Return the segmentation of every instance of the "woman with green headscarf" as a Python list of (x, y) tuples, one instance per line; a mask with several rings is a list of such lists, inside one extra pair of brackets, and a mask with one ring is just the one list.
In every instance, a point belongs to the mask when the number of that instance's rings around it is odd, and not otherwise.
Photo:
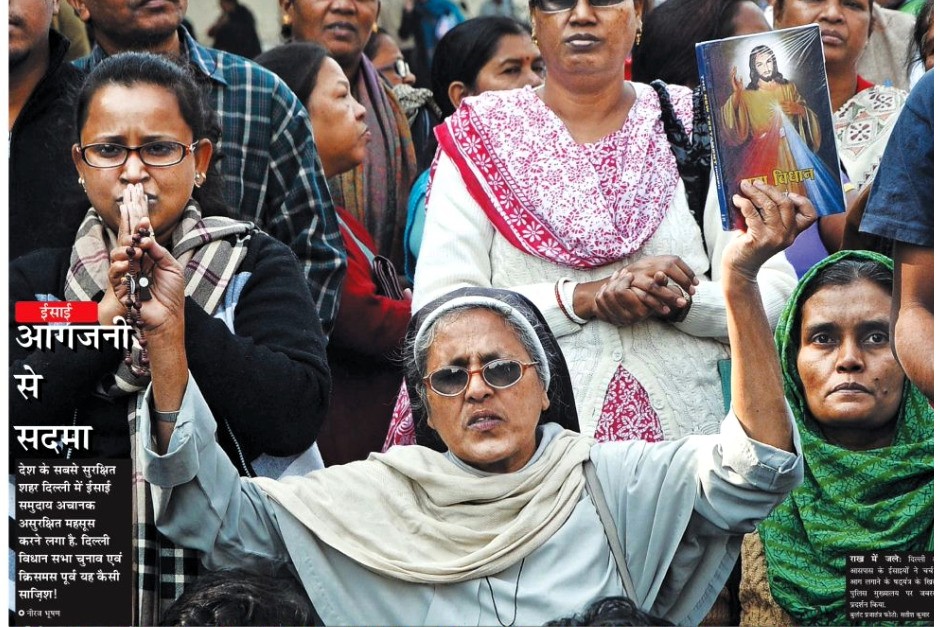
[(933, 411), (925, 397), (907, 380), (890, 350), (889, 335), (892, 277), (892, 260), (875, 253), (845, 250), (818, 263), (801, 280), (782, 315), (775, 337), (783, 368), (786, 394), (796, 419), (802, 441), (806, 468), (804, 480), (743, 543), (740, 624), (847, 624), (845, 565), (848, 554), (877, 550), (917, 552), (932, 550), (933, 512)]

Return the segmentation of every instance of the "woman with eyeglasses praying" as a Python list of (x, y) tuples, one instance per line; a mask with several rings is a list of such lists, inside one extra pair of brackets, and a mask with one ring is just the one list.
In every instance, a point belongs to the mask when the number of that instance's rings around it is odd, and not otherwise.
[[(45, 451), (51, 457), (132, 459), (136, 477), (142, 476), (137, 436), (145, 391), (150, 389), (148, 416), (172, 425), (181, 406), (164, 394), (166, 384), (190, 373), (201, 384), (217, 425), (221, 450), (239, 474), (279, 476), (283, 471), (303, 472), (322, 465), (312, 445), (326, 409), (330, 386), (324, 342), (312, 298), (292, 251), (250, 223), (219, 217), (223, 209), (213, 188), (221, 177), (211, 165), (218, 123), (189, 73), (173, 62), (153, 54), (129, 53), (110, 56), (87, 77), (79, 96), (77, 110), (78, 141), (72, 149), (78, 176), (91, 204), (70, 249), (44, 249), (15, 261), (10, 266), (10, 303), (21, 301), (95, 301), (101, 330), (130, 326), (132, 344), (123, 350), (101, 335), (95, 343), (76, 341), (72, 348), (57, 340), (52, 351), (21, 346), (15, 326), (10, 329), (10, 369), (13, 376), (31, 369), (43, 377), (40, 398), (26, 400), (11, 386), (11, 424), (34, 426), (63, 425), (90, 426), (89, 448)], [(146, 484), (139, 478), (133, 484), (136, 555), (152, 560), (137, 562), (140, 571), (155, 573), (151, 589), (139, 589), (139, 616), (160, 616), (160, 593), (171, 602), (196, 567), (195, 560), (157, 558), (160, 551), (174, 549), (155, 533)], [(188, 571), (161, 571), (169, 562)]]
[[(642, 44), (641, 0), (531, 0), (532, 33), (545, 65), (545, 82), (540, 87), (488, 92), (465, 100), (436, 132), (441, 148), (428, 194), (425, 228), (415, 275), (413, 310), (461, 286), (491, 286), (519, 291), (541, 309), (571, 368), (581, 430), (601, 440), (673, 440), (695, 433), (717, 433), (725, 410), (719, 363), (728, 358), (726, 313), (715, 230), (704, 233), (690, 211), (669, 137), (664, 131), (661, 98), (651, 86), (623, 81), (623, 62), (637, 41)], [(796, 279), (792, 271), (771, 269), (757, 277), (771, 323), (775, 322)], [(692, 93), (687, 87), (671, 86), (665, 91), (677, 125), (689, 133), (692, 116)], [(386, 443), (402, 444), (414, 441), (414, 421), (400, 402)]]
[(152, 420), (139, 433), (161, 533), (200, 550), (207, 568), (241, 567), (264, 573), (289, 572), (299, 579), (324, 624), (409, 625), (533, 625), (574, 612), (598, 598), (626, 594), (641, 610), (681, 625), (698, 623), (736, 559), (741, 534), (753, 529), (802, 479), (800, 442), (784, 398), (781, 372), (754, 276), (762, 264), (815, 219), (807, 199), (788, 197), (770, 188), (748, 187), (738, 199), (749, 228), (727, 248), (724, 258), (731, 347), (735, 366), (732, 376), (733, 411), (722, 422), (720, 435), (694, 435), (675, 442), (601, 442), (580, 433), (568, 369), (559, 347), (540, 310), (519, 293), (491, 288), (462, 288), (426, 304), (409, 323), (404, 372), (418, 423), (419, 446), (399, 447), (364, 460), (282, 480), (240, 478), (213, 439), (215, 424), (196, 376), (175, 378), (161, 388), (181, 410), (176, 424)]

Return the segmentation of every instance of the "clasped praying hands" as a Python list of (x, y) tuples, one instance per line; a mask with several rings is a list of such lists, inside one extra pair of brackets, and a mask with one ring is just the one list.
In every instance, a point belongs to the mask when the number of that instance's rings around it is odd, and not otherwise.
[(691, 298), (699, 281), (694, 272), (680, 257), (673, 255), (662, 255), (643, 258), (618, 270), (606, 279), (580, 284), (575, 289), (575, 311), (584, 318), (596, 318), (620, 326), (634, 324), (653, 316), (672, 321), (691, 306)]
[(109, 288), (99, 307), (99, 322), (103, 325), (113, 325), (116, 318), (126, 318), (129, 313), (134, 325), (141, 331), (152, 332), (170, 325), (182, 327), (185, 296), (183, 292), (184, 282), (183, 269), (166, 248), (153, 237), (148, 210), (148, 199), (140, 183), (126, 186), (120, 206), (120, 220), (117, 245), (110, 252)]

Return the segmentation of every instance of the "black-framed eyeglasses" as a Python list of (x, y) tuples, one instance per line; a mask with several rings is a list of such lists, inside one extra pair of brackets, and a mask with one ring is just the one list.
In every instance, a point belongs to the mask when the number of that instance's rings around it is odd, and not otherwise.
[(143, 163), (152, 167), (168, 167), (181, 163), (186, 156), (194, 151), (197, 143), (189, 145), (174, 141), (163, 140), (146, 143), (135, 147), (126, 146), (114, 143), (104, 143), (90, 144), (79, 148), (82, 157), (86, 164), (95, 168), (112, 168), (124, 165), (132, 152), (136, 152)]
[(410, 67), (406, 61), (399, 58), (392, 63), (377, 69), (382, 72), (390, 71), (394, 71), (397, 76), (403, 79), (407, 77), (411, 72)]
[[(556, 13), (573, 10), (579, 0), (536, 0), (536, 6), (544, 13)], [(591, 7), (598, 8), (602, 8), (615, 6), (623, 3), (626, 0), (588, 0)]]
[(488, 362), (479, 369), (473, 370), (457, 366), (446, 366), (431, 373), (423, 378), (430, 388), (436, 393), (442, 396), (449, 397), (457, 396), (464, 392), (468, 386), (471, 376), (479, 373), (490, 387), (498, 389), (504, 389), (512, 386), (519, 382), (527, 368), (533, 366), (536, 362), (526, 363), (511, 359), (499, 359)]

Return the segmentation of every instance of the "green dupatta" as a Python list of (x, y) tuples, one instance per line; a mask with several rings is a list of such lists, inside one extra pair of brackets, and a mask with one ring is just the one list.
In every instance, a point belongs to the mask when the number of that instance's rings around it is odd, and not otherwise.
[(797, 345), (791, 342), (791, 332), (799, 313), (796, 304), (809, 281), (823, 269), (846, 257), (862, 260), (872, 260), (892, 268), (891, 259), (865, 251), (841, 251), (820, 262), (807, 272), (793, 292), (774, 335), (782, 362), (786, 395), (796, 419), (802, 441), (806, 468), (804, 483), (790, 494), (758, 528), (765, 549), (770, 589), (776, 602), (802, 624), (847, 624), (845, 597), (845, 565), (847, 553), (876, 550), (915, 551), (932, 550), (933, 512), (933, 412), (925, 396), (906, 381), (896, 433), (892, 446), (868, 451), (851, 451), (828, 443), (808, 414), (796, 366)]

